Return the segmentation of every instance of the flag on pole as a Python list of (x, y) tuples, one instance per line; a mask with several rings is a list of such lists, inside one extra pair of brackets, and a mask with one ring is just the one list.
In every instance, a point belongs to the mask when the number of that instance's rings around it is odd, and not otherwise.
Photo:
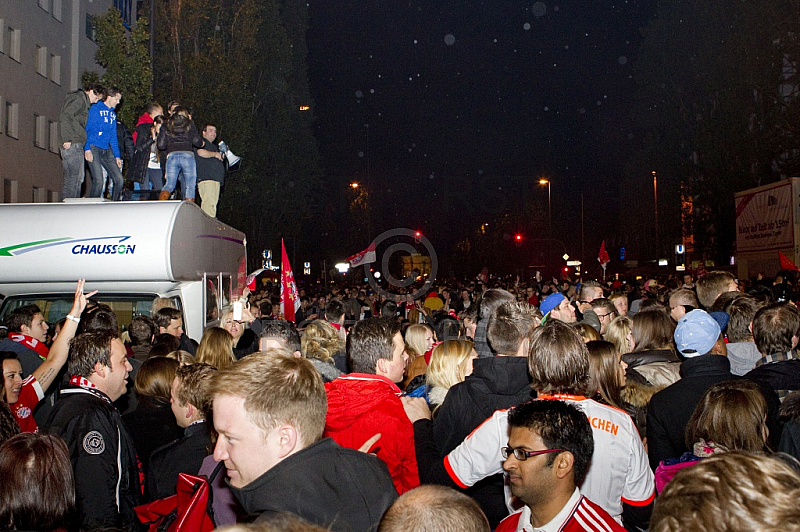
[(783, 254), (783, 253), (779, 251), (779, 255), (780, 263), (781, 270), (796, 271), (800, 271), (793, 261)]
[(367, 264), (375, 262), (376, 258), (376, 253), (374, 240), (366, 249), (349, 257), (346, 259), (350, 264), (350, 266), (354, 268), (363, 264)]
[(605, 242), (603, 239), (601, 245), (597, 259), (601, 266), (603, 270), (603, 277), (605, 281), (606, 270), (606, 266), (609, 261), (610, 263), (610, 258), (605, 248)]
[(262, 268), (247, 275), (246, 280), (246, 285), (248, 289), (253, 293), (256, 289), (256, 280), (258, 275), (262, 273), (266, 269)]
[(282, 240), (281, 284), (280, 299), (280, 304), (281, 312), (285, 320), (295, 323), (295, 313), (300, 307), (300, 302), (293, 274), (288, 257), (283, 239)]

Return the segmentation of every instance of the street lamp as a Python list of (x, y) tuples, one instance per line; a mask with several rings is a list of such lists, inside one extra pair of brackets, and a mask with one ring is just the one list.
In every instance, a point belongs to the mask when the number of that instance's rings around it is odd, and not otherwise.
[(350, 187), (354, 189), (356, 189), (360, 186), (358, 182), (352, 182), (351, 184), (350, 182)]
[(656, 245), (656, 259), (658, 259), (660, 255), (660, 239), (658, 217), (658, 208), (657, 185), (657, 175), (655, 170), (652, 171), (653, 181), (654, 203), (655, 229)]
[(542, 185), (547, 185), (548, 193), (548, 217), (549, 231), (552, 235), (552, 216), (551, 211), (551, 184), (549, 180), (540, 177), (539, 184)]

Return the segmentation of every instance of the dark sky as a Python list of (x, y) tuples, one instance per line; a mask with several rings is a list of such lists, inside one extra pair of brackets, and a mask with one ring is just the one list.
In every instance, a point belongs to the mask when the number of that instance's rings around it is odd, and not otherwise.
[(333, 185), (356, 179), (365, 183), (369, 170), (369, 186), (380, 195), (379, 217), (388, 226), (417, 224), (441, 231), (431, 212), (452, 215), (462, 210), (482, 211), (490, 217), (498, 207), (460, 201), (465, 196), (483, 198), (491, 188), (501, 206), (513, 203), (526, 185), (536, 194), (532, 180), (546, 173), (552, 180), (554, 224), (574, 227), (580, 212), (580, 190), (600, 201), (590, 201), (596, 210), (616, 194), (616, 182), (632, 138), (628, 124), (634, 89), (634, 64), (641, 41), (640, 31), (655, 11), (655, 0), (602, 1), (404, 0), (310, 0), (309, 75), (315, 104), (316, 130), (326, 176)]

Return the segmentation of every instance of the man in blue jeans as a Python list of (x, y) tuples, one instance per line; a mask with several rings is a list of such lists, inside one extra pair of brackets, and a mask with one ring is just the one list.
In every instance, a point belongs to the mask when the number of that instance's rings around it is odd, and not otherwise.
[(64, 183), (62, 191), (62, 198), (73, 198), (80, 197), (80, 191), (85, 175), (85, 164), (83, 147), (86, 142), (86, 127), (89, 107), (105, 97), (105, 89), (97, 83), (90, 83), (83, 89), (79, 89), (67, 94), (59, 116), (59, 132), (61, 144), (60, 149), (64, 174)]
[(84, 148), (84, 156), (89, 165), (92, 176), (92, 184), (89, 197), (102, 197), (104, 185), (103, 170), (104, 168), (113, 182), (112, 200), (118, 200), (122, 191), (123, 179), (121, 171), (122, 161), (117, 139), (117, 130), (115, 109), (122, 97), (121, 91), (116, 86), (106, 90), (106, 97), (104, 101), (95, 103), (89, 110), (86, 128), (87, 138)]

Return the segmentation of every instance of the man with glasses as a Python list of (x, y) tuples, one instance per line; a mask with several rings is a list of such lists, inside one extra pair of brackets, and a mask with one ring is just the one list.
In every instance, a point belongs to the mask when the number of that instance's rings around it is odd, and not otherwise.
[(617, 532), (624, 530), (603, 508), (583, 496), (578, 487), (589, 468), (594, 450), (592, 428), (585, 414), (575, 406), (559, 400), (534, 400), (520, 405), (508, 412), (509, 437), (507, 446), (502, 448), (503, 469), (507, 474), (512, 494), (526, 505), (504, 519), (495, 532), (511, 532), (529, 530), (558, 530), (569, 532), (605, 530)]
[(591, 306), (600, 322), (600, 334), (604, 336), (606, 333), (607, 328), (611, 321), (619, 315), (615, 306), (609, 299), (603, 298), (593, 299)]
[[(533, 333), (528, 354), (528, 370), (539, 399), (567, 401), (580, 408), (590, 423), (595, 445), (590, 466), (582, 485), (583, 493), (598, 504), (618, 522), (624, 522), (627, 528), (646, 529), (655, 496), (654, 479), (642, 441), (632, 420), (625, 412), (598, 402), (585, 396), (588, 385), (589, 355), (583, 340), (571, 326), (559, 320), (548, 320)], [(453, 485), (466, 489), (488, 476), (502, 471), (502, 448), (509, 433), (508, 410), (498, 410), (443, 459), (435, 452), (430, 421), (430, 413), (424, 399), (403, 397), (406, 412), (414, 427), (418, 469), (422, 483)]]

